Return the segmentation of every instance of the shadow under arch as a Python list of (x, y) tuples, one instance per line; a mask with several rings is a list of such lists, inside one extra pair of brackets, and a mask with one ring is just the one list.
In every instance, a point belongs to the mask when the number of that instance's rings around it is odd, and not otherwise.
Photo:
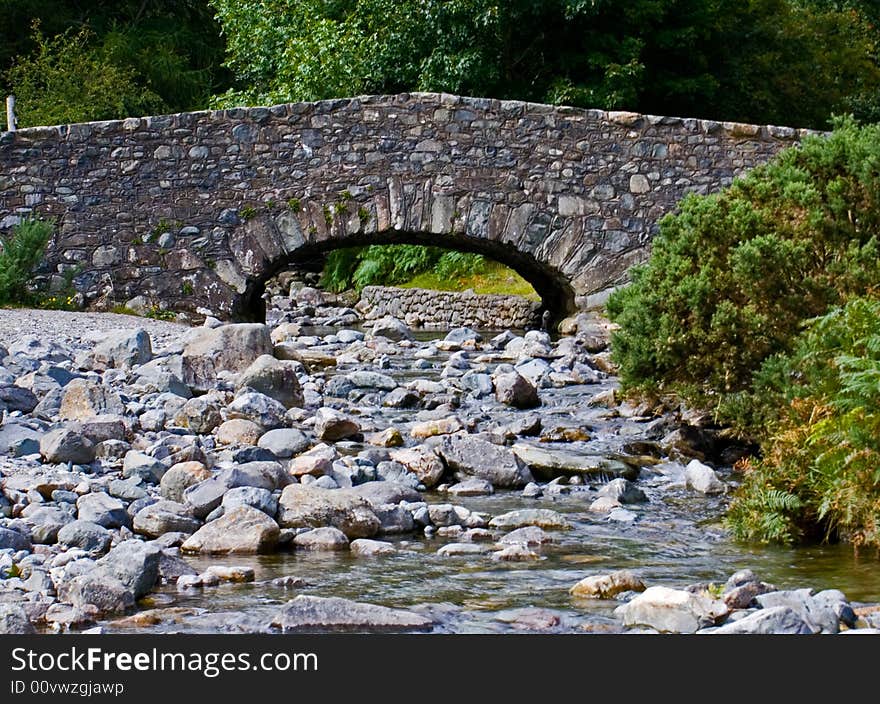
[(259, 274), (247, 277), (246, 289), (237, 299), (231, 312), (232, 319), (241, 322), (266, 322), (266, 310), (263, 296), (267, 282), (276, 275), (293, 265), (323, 256), (336, 249), (371, 245), (400, 244), (431, 246), (483, 255), (512, 269), (531, 284), (541, 299), (541, 311), (549, 311), (553, 326), (576, 311), (575, 291), (564, 275), (547, 264), (505, 242), (472, 237), (461, 234), (390, 231), (385, 232), (353, 233), (346, 236), (305, 243), (291, 252), (271, 258), (261, 266)]

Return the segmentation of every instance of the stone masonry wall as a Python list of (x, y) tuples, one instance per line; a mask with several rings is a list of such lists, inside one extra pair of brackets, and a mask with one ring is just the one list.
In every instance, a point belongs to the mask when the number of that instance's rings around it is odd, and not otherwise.
[(0, 134), (0, 232), (31, 212), (55, 218), (58, 226), (42, 273), (57, 288), (68, 271), (89, 304), (108, 305), (135, 300), (171, 309), (208, 311), (222, 318), (247, 316), (260, 300), (263, 283), (292, 260), (340, 246), (398, 241), (431, 244), (481, 252), (516, 269), (533, 284), (547, 306), (559, 315), (572, 311), (579, 298), (624, 280), (628, 266), (645, 258), (658, 221), (687, 192), (713, 192), (803, 137), (797, 129), (569, 108), (437, 94), (403, 94), (159, 116), (28, 129)]
[(450, 292), (413, 288), (366, 286), (361, 293), (361, 298), (355, 309), (367, 320), (375, 320), (388, 315), (401, 319), (411, 325), (448, 329), (463, 326), (492, 329), (529, 328), (538, 324), (540, 303), (520, 296), (477, 294), (470, 292)]

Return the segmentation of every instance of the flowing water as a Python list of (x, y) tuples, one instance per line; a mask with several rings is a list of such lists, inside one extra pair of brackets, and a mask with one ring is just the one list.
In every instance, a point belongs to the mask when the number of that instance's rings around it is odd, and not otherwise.
[[(394, 607), (408, 607), (434, 614), (438, 632), (618, 631), (621, 623), (611, 614), (619, 602), (574, 599), (568, 590), (583, 577), (625, 568), (635, 571), (646, 584), (682, 587), (696, 583), (722, 584), (735, 570), (750, 568), (762, 579), (781, 588), (841, 589), (853, 603), (880, 602), (880, 562), (874, 554), (858, 555), (847, 544), (792, 548), (745, 545), (732, 541), (721, 522), (729, 497), (707, 497), (668, 482), (667, 478), (647, 465), (636, 483), (648, 496), (649, 502), (625, 506), (635, 520), (617, 520), (587, 510), (596, 493), (588, 486), (578, 486), (536, 499), (523, 497), (520, 490), (499, 491), (490, 496), (464, 498), (433, 492), (424, 494), (427, 502), (454, 503), (491, 515), (522, 508), (549, 508), (565, 515), (573, 529), (551, 532), (556, 542), (540, 547), (540, 560), (525, 562), (500, 562), (485, 554), (461, 556), (438, 556), (437, 549), (455, 538), (426, 538), (420, 534), (380, 538), (396, 544), (397, 554), (361, 558), (347, 553), (282, 552), (268, 556), (186, 557), (197, 570), (216, 564), (251, 566), (256, 572), (256, 581), (180, 592), (172, 585), (162, 587), (140, 604), (143, 609), (158, 609), (162, 616), (158, 623), (132, 620), (103, 624), (108, 632), (132, 630), (163, 632), (229, 632), (265, 630), (279, 607), (299, 593), (342, 597)], [(590, 428), (591, 440), (572, 443), (540, 443), (541, 447), (619, 455), (626, 442), (643, 437), (648, 419), (628, 419), (586, 404), (591, 396), (615, 383), (613, 379), (598, 385), (543, 389), (540, 413), (545, 429), (557, 424)], [(518, 413), (485, 400), (464, 402), (459, 415), (475, 418), (480, 426)], [(417, 377), (439, 379), (446, 353), (440, 352), (435, 370), (411, 370), (412, 356), (395, 357), (384, 372), (405, 380)], [(376, 408), (370, 417), (400, 426), (411, 420), (411, 412)], [(286, 589), (271, 580), (292, 575), (306, 581), (304, 585)], [(718, 468), (725, 480), (736, 482), (729, 468)], [(443, 333), (423, 333), (422, 340), (442, 337)]]

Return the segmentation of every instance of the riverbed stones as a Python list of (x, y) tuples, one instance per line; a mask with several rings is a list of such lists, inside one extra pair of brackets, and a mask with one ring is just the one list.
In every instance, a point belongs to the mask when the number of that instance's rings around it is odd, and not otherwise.
[(286, 409), (284, 405), (265, 394), (249, 391), (238, 395), (227, 408), (226, 412), (228, 419), (241, 419), (250, 420), (264, 430), (269, 430), (283, 427), (287, 424)]
[(445, 436), (436, 449), (438, 453), (448, 467), (460, 478), (477, 478), (487, 480), (495, 487), (510, 488), (521, 488), (534, 479), (525, 464), (511, 451), (473, 436), (456, 434)]
[(812, 635), (818, 631), (794, 609), (783, 606), (777, 606), (758, 610), (739, 619), (711, 630), (712, 634), (723, 635), (745, 634), (756, 635), (768, 635), (772, 634), (781, 635)]
[(95, 458), (95, 447), (93, 443), (76, 430), (62, 427), (51, 431), (40, 439), (39, 450), (42, 457), (47, 463), (63, 463), (86, 464), (92, 462)]
[(96, 570), (109, 575), (120, 581), (133, 595), (136, 600), (149, 593), (158, 581), (160, 560), (162, 552), (158, 545), (134, 540), (128, 540), (121, 543), (112, 549), (96, 563)]
[(262, 355), (271, 355), (273, 347), (269, 329), (265, 325), (259, 324), (242, 323), (226, 325), (215, 328), (202, 328), (188, 343), (182, 352), (182, 363), (183, 381), (193, 390), (201, 392), (208, 391), (214, 387), (219, 373), (225, 371), (236, 373), (243, 372)]
[(272, 625), (287, 633), (325, 631), (371, 632), (429, 631), (433, 624), (430, 618), (410, 611), (348, 600), (337, 597), (320, 597), (308, 595), (299, 595), (285, 605), (272, 620)]
[(250, 506), (242, 505), (226, 511), (222, 517), (204, 525), (182, 544), (181, 551), (190, 553), (224, 554), (231, 553), (261, 553), (273, 550), (281, 534), (277, 523), (263, 512)]
[(28, 617), (27, 613), (20, 605), (12, 603), (0, 603), (0, 635), (28, 635), (35, 634), (36, 632)]
[(0, 527), (0, 550), (25, 551), (31, 551), (32, 547), (31, 541), (27, 535), (21, 532), (3, 527)]
[(98, 573), (81, 575), (63, 583), (59, 589), (59, 598), (77, 608), (82, 609), (89, 605), (95, 608), (99, 615), (105, 616), (114, 614), (125, 613), (134, 607), (134, 597), (131, 591), (119, 580), (109, 575)]
[(586, 577), (572, 587), (569, 592), (574, 596), (584, 598), (611, 599), (624, 592), (631, 591), (641, 592), (645, 590), (645, 586), (640, 578), (628, 570), (620, 570), (611, 573)]
[(712, 626), (728, 614), (728, 609), (724, 602), (704, 594), (697, 594), (683, 590), (672, 589), (664, 586), (652, 586), (625, 604), (615, 609), (615, 614), (622, 618), (625, 625), (632, 626), (637, 625), (648, 626), (662, 632), (681, 633), (694, 633), (704, 627)]
[(139, 451), (131, 450), (125, 454), (123, 461), (122, 478), (138, 477), (143, 481), (152, 484), (158, 484), (161, 480), (168, 468), (165, 464), (156, 458)]
[(350, 490), (342, 489), (325, 489), (297, 484), (291, 484), (284, 489), (279, 501), (278, 522), (283, 528), (313, 528), (330, 526), (340, 529), (349, 539), (373, 537), (379, 530), (381, 524), (365, 499)]
[(276, 516), (278, 505), (278, 499), (272, 492), (265, 488), (246, 486), (232, 488), (224, 494), (221, 505), (227, 511), (238, 506), (246, 505), (257, 509), (272, 517)]
[(236, 390), (240, 392), (245, 389), (265, 395), (282, 404), (285, 408), (302, 407), (304, 402), (302, 390), (297, 376), (298, 364), (276, 359), (271, 354), (265, 354), (260, 356), (240, 375), (236, 384)]
[(122, 501), (102, 492), (84, 494), (78, 498), (76, 502), (79, 519), (92, 522), (107, 528), (117, 528), (130, 524), (130, 519)]
[(10, 384), (0, 384), (0, 411), (28, 413), (34, 410), (38, 404), (38, 398), (32, 391), (22, 387)]

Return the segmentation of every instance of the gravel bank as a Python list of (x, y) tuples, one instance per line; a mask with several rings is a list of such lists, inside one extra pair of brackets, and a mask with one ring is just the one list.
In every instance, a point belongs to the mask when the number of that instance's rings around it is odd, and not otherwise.
[(31, 335), (65, 344), (71, 344), (79, 348), (81, 340), (94, 336), (100, 338), (102, 333), (123, 328), (141, 328), (149, 333), (155, 349), (160, 349), (191, 328), (185, 325), (142, 317), (110, 313), (100, 313), (29, 309), (2, 309), (0, 311), (0, 344), (7, 346), (21, 337)]

